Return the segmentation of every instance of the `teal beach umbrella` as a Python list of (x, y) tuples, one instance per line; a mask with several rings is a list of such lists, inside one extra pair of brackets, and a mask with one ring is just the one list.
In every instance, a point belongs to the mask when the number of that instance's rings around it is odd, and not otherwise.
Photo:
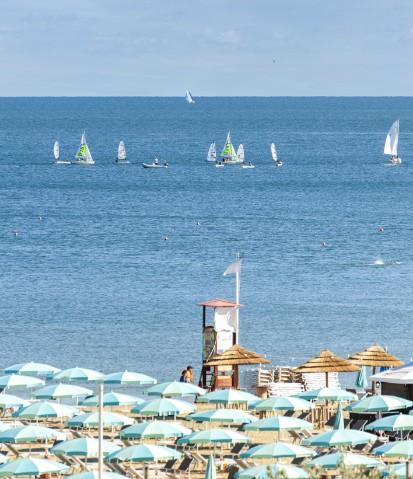
[(196, 396), (205, 394), (207, 391), (191, 383), (174, 381), (160, 384), (153, 386), (146, 391), (149, 396), (172, 397)]
[(368, 381), (366, 369), (366, 366), (362, 365), (364, 366), (361, 366), (356, 378), (355, 384), (356, 388), (363, 389), (361, 390), (366, 390), (369, 384)]
[(405, 477), (410, 477), (410, 461), (413, 457), (413, 440), (407, 440), (405, 441), (396, 441), (387, 443), (376, 448), (373, 451), (374, 454), (383, 456), (404, 458), (406, 459), (405, 468)]
[(216, 404), (223, 404), (227, 405), (238, 404), (254, 404), (260, 402), (260, 398), (252, 394), (247, 392), (234, 389), (225, 389), (221, 390), (217, 390), (206, 394), (201, 398), (198, 399), (198, 402)]
[(41, 363), (31, 362), (15, 364), (4, 369), (4, 374), (17, 374), (29, 376), (49, 378), (61, 370), (51, 365)]
[[(50, 452), (56, 455), (79, 456), (89, 458), (97, 458), (99, 451), (99, 443), (98, 439), (86, 437), (88, 438), (78, 438), (62, 442), (59, 443), (50, 449)], [(121, 447), (110, 441), (102, 440), (103, 454), (107, 455), (121, 449)]]
[(378, 438), (374, 435), (363, 431), (347, 429), (334, 429), (330, 431), (323, 432), (312, 437), (303, 442), (305, 445), (309, 445), (317, 447), (349, 446), (353, 446), (361, 444), (366, 444), (377, 439)]
[(68, 466), (58, 462), (31, 457), (24, 457), (8, 462), (0, 467), (0, 477), (9, 477), (32, 476), (38, 476), (49, 473), (61, 473), (69, 469)]
[[(383, 477), (387, 477), (389, 476), (393, 479), (402, 479), (407, 478), (406, 471), (406, 463), (398, 463), (387, 467), (383, 474)], [(413, 477), (413, 469), (409, 467), (409, 479)]]
[(118, 372), (109, 374), (104, 376), (101, 381), (106, 384), (111, 384), (126, 385), (135, 386), (152, 385), (157, 383), (156, 379), (151, 377), (144, 374), (133, 372), (127, 371)]
[(395, 431), (413, 431), (413, 416), (404, 414), (397, 414), (393, 415), (390, 415), (372, 422), (364, 428), (370, 430)]
[(372, 395), (374, 396), (369, 396), (359, 401), (353, 403), (346, 407), (346, 410), (359, 413), (364, 412), (374, 413), (390, 411), (400, 409), (408, 408), (413, 406), (413, 402), (406, 399), (388, 395)]
[(89, 389), (80, 386), (60, 383), (47, 386), (36, 391), (34, 391), (33, 396), (38, 399), (52, 399), (75, 398), (92, 395), (93, 391)]
[(240, 458), (257, 459), (282, 458), (292, 458), (311, 457), (315, 455), (314, 451), (308, 448), (301, 446), (283, 442), (276, 442), (274, 443), (259, 445), (251, 448), (247, 451), (240, 454)]
[(16, 396), (2, 393), (1, 395), (0, 393), (0, 409), (4, 409), (15, 408), (21, 407), (29, 405), (29, 402)]
[(286, 416), (278, 415), (267, 418), (259, 420), (243, 426), (243, 429), (247, 431), (251, 430), (268, 431), (295, 430), (308, 430), (313, 429), (313, 424), (307, 421), (298, 418)]
[(334, 422), (333, 427), (333, 429), (337, 430), (340, 429), (344, 429), (344, 423), (343, 412), (341, 404), (341, 402), (338, 406)]
[(66, 435), (58, 430), (40, 426), (36, 425), (26, 425), (9, 428), (4, 431), (0, 432), (0, 443), (26, 443), (35, 442), (41, 440), (48, 440), (52, 439), (57, 440), (62, 439), (66, 439)]
[(78, 409), (74, 407), (52, 402), (44, 401), (33, 403), (17, 411), (14, 416), (24, 419), (54, 418), (69, 418), (79, 413)]
[(196, 413), (190, 415), (185, 419), (190, 420), (197, 422), (211, 422), (226, 423), (243, 424), (252, 422), (258, 419), (254, 416), (241, 410), (235, 409), (215, 409)]
[(157, 439), (176, 438), (191, 434), (192, 430), (181, 425), (176, 422), (156, 421), (149, 422), (143, 422), (134, 424), (124, 429), (120, 433), (120, 437), (126, 439)]
[[(138, 397), (130, 395), (122, 394), (112, 391), (103, 394), (103, 406), (110, 406), (108, 407), (117, 406), (134, 406), (138, 404), (143, 404), (144, 400)], [(83, 400), (81, 403), (82, 406), (90, 406), (97, 407), (99, 404), (99, 395), (94, 395), (96, 396), (91, 396)]]
[(28, 389), (36, 387), (42, 386), (46, 383), (42, 379), (29, 376), (20, 375), (16, 374), (11, 374), (4, 376), (0, 377), (0, 389)]
[(115, 462), (119, 461), (138, 462), (152, 462), (167, 461), (173, 459), (177, 459), (182, 455), (174, 449), (163, 446), (159, 446), (146, 444), (140, 444), (127, 447), (113, 453), (107, 456), (106, 460)]
[(197, 445), (202, 444), (212, 444), (225, 443), (229, 444), (242, 443), (247, 443), (251, 440), (246, 436), (235, 431), (231, 431), (230, 429), (225, 429), (213, 428), (194, 432), (190, 434), (179, 439), (177, 442), (178, 445), (189, 444), (193, 444)]
[(300, 468), (290, 464), (276, 463), (277, 464), (265, 465), (261, 465), (249, 468), (240, 471), (235, 475), (236, 479), (274, 479), (279, 477), (283, 479), (306, 479), (310, 476), (307, 472)]
[(77, 367), (66, 369), (59, 372), (54, 375), (54, 380), (61, 381), (70, 381), (68, 382), (77, 381), (97, 381), (103, 378), (104, 374), (100, 372), (94, 370), (83, 368)]
[(326, 387), (321, 389), (306, 391), (298, 394), (297, 397), (308, 400), (325, 401), (353, 401), (357, 399), (357, 395), (354, 394), (343, 389)]
[[(99, 425), (99, 415), (98, 411), (93, 413), (85, 413), (74, 417), (68, 420), (67, 425), (74, 428), (97, 428)], [(104, 428), (121, 427), (133, 424), (134, 420), (128, 417), (121, 414), (108, 412), (103, 412), (102, 416), (103, 426)]]
[(304, 399), (293, 397), (284, 396), (286, 397), (271, 397), (262, 401), (261, 401), (253, 406), (253, 409), (260, 412), (263, 411), (285, 410), (288, 411), (308, 411), (316, 407), (312, 403)]
[(159, 398), (157, 399), (149, 400), (137, 405), (132, 409), (132, 413), (134, 413), (142, 416), (161, 417), (174, 416), (191, 413), (195, 410), (195, 406), (188, 402), (174, 399), (164, 398)]
[(350, 467), (361, 467), (374, 468), (382, 466), (382, 462), (364, 455), (347, 452), (338, 451), (333, 453), (320, 456), (313, 459), (308, 463), (308, 467), (319, 467), (325, 469), (337, 469), (343, 466), (347, 468)]

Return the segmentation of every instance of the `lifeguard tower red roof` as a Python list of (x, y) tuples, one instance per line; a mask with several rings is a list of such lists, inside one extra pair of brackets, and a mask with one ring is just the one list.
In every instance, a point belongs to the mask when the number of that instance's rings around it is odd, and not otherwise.
[(220, 307), (226, 307), (231, 308), (238, 307), (236, 306), (242, 307), (242, 305), (232, 301), (223, 299), (212, 299), (214, 300), (210, 300), (199, 303), (200, 306), (215, 308)]

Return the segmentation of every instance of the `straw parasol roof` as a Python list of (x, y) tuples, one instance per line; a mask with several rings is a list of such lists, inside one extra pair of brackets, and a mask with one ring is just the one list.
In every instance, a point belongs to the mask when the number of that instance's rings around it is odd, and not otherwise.
[(205, 366), (229, 366), (238, 365), (261, 364), (267, 364), (271, 362), (265, 358), (257, 353), (248, 350), (237, 344), (227, 350), (223, 353), (214, 355), (212, 358), (205, 363)]
[(375, 367), (380, 366), (391, 367), (400, 366), (404, 364), (401, 360), (387, 352), (384, 348), (377, 344), (375, 344), (361, 352), (357, 353), (353, 355), (348, 358), (352, 363), (361, 366), (368, 366)]
[(306, 373), (318, 373), (325, 372), (323, 373), (338, 372), (351, 372), (358, 371), (359, 367), (347, 360), (338, 356), (332, 352), (328, 350), (324, 350), (315, 357), (309, 360), (300, 366), (296, 370), (297, 372)]

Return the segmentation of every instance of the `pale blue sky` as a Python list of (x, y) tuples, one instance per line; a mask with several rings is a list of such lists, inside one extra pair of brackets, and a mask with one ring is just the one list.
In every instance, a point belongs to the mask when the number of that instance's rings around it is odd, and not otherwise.
[(117, 0), (13, 0), (2, 2), (0, 10), (0, 96), (41, 95), (141, 95), (145, 96), (182, 95), (188, 87), (195, 96), (244, 95), (413, 95), (413, 0)]

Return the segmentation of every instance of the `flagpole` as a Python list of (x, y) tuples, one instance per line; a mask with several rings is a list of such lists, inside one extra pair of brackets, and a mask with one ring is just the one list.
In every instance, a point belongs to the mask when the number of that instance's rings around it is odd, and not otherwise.
[(239, 344), (239, 315), (240, 293), (240, 255), (238, 252), (236, 255), (236, 260), (238, 267), (237, 266), (236, 277), (236, 304), (238, 305), (236, 311), (236, 344)]

